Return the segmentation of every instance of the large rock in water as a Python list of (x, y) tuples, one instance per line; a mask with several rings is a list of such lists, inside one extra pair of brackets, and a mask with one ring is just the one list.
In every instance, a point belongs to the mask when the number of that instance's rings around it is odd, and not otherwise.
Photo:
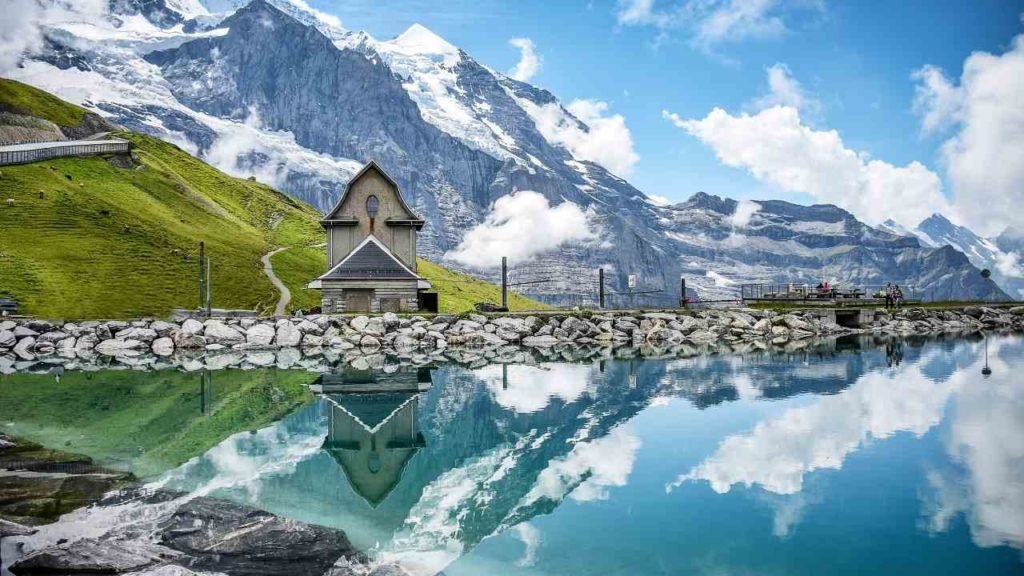
[(257, 509), (216, 499), (201, 497), (193, 500), (179, 508), (161, 528), (161, 540), (163, 545), (184, 553), (190, 557), (188, 567), (199, 570), (258, 576), (267, 575), (321, 576), (341, 557), (359, 561), (364, 559), (341, 531), (282, 518)]
[(12, 565), (9, 570), (15, 575), (92, 574), (118, 574), (131, 572), (166, 563), (180, 554), (166, 548), (139, 540), (113, 542), (108, 540), (84, 539), (39, 550)]

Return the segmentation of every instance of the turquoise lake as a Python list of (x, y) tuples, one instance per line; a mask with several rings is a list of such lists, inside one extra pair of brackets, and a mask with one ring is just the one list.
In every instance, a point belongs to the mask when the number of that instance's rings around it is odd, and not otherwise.
[[(67, 426), (88, 409), (100, 425), (130, 427), (131, 397), (147, 404), (166, 397), (181, 426), (151, 418), (134, 430), (99, 443), (85, 430), (65, 447), (89, 453), (101, 462), (136, 469), (155, 486), (232, 499), (296, 519), (340, 528), (373, 558), (398, 562), (416, 575), (611, 575), (1024, 574), (1024, 338), (992, 335), (985, 339), (905, 340), (846, 338), (797, 350), (673, 359), (612, 359), (591, 363), (410, 367), (388, 364), (384, 370), (343, 370), (327, 375), (289, 371), (229, 371), (204, 374), (95, 372), (85, 380), (28, 375), (0, 377), (1, 420), (10, 432), (46, 441), (61, 430), (30, 416), (30, 404), (67, 399)], [(260, 419), (276, 397), (296, 403), (283, 415)], [(173, 443), (176, 453), (160, 458), (152, 456)]]

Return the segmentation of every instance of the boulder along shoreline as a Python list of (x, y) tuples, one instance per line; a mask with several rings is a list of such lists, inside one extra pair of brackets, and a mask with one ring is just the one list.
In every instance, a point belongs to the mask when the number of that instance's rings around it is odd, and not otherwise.
[(700, 353), (737, 351), (774, 346), (800, 348), (819, 338), (857, 334), (905, 336), (912, 335), (967, 334), (987, 331), (1024, 332), (1024, 306), (1008, 307), (969, 306), (957, 309), (908, 308), (892, 311), (869, 309), (858, 327), (840, 326), (830, 310), (804, 310), (783, 313), (743, 308), (664, 312), (547, 313), (527, 316), (470, 314), (423, 316), (401, 316), (391, 313), (374, 316), (313, 316), (272, 320), (248, 318), (187, 319), (180, 323), (160, 320), (60, 322), (32, 319), (0, 320), (0, 374), (100, 368), (211, 370), (233, 367), (254, 368), (270, 367), (327, 370), (336, 365), (378, 367), (388, 355), (413, 363), (454, 362), (464, 364), (529, 361), (533, 359), (691, 355)]

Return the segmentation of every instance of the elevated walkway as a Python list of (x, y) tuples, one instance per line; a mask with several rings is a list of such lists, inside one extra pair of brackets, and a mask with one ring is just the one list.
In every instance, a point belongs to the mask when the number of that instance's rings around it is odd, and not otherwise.
[(0, 166), (23, 164), (42, 161), (62, 157), (80, 157), (107, 154), (125, 154), (131, 151), (132, 145), (129, 141), (117, 138), (107, 138), (96, 140), (82, 140), (30, 143), (4, 146), (0, 146)]

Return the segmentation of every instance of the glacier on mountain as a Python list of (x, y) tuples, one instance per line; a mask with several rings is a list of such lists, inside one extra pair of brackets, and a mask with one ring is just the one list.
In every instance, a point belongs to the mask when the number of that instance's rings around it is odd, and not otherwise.
[[(536, 191), (554, 207), (569, 201), (587, 211), (604, 242), (569, 243), (539, 258), (513, 263), (513, 272), (531, 294), (553, 302), (587, 304), (597, 300), (597, 268), (604, 268), (611, 304), (662, 305), (678, 302), (680, 277), (686, 277), (691, 297), (730, 298), (743, 282), (897, 283), (914, 286), (923, 297), (1005, 298), (961, 253), (928, 246), (897, 231), (871, 228), (836, 206), (801, 206), (775, 201), (757, 201), (757, 207), (701, 193), (673, 206), (648, 196), (611, 171), (628, 172), (630, 157), (607, 158), (595, 153), (590, 138), (598, 138), (599, 103), (564, 107), (553, 94), (490, 69), (419, 24), (394, 39), (380, 42), (365, 33), (345, 30), (337, 20), (312, 11), (300, 0), (155, 0), (143, 3), (116, 0), (111, 14), (45, 21), (46, 48), (26, 59), (12, 75), (91, 109), (131, 129), (161, 136), (235, 175), (256, 177), (322, 209), (330, 208), (357, 167), (372, 157), (388, 169), (427, 224), (422, 233), (421, 254), (439, 261), (490, 215), (496, 200), (521, 190)], [(502, 254), (487, 254), (472, 273), (494, 280)], [(637, 298), (626, 285), (630, 275), (638, 277)]]

